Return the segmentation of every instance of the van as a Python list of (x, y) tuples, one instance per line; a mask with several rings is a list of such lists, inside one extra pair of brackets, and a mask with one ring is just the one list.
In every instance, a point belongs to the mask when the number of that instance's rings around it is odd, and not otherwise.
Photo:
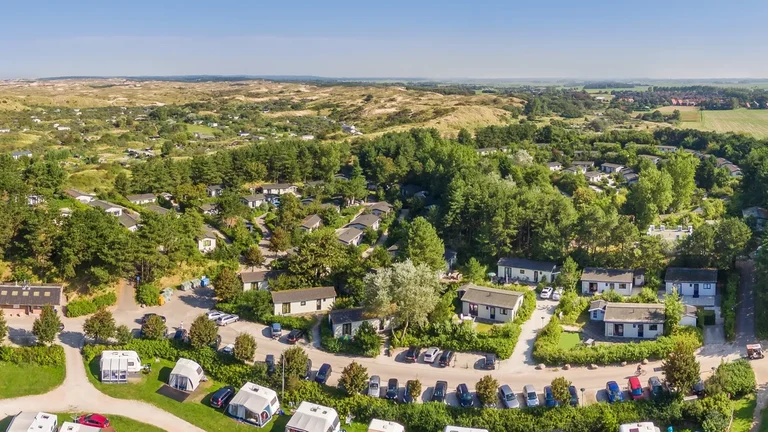
[(529, 407), (534, 407), (539, 405), (539, 398), (533, 385), (524, 385), (524, 393), (526, 401), (526, 405)]

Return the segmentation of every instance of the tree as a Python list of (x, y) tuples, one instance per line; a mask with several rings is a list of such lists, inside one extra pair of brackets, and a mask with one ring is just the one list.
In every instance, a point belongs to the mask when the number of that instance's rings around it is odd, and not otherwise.
[(246, 264), (252, 267), (257, 267), (263, 265), (265, 261), (265, 259), (258, 245), (251, 245), (246, 251), (244, 258)]
[(323, 228), (308, 234), (302, 239), (295, 252), (287, 258), (287, 268), (289, 274), (296, 277), (306, 286), (316, 286), (327, 283), (326, 279), (336, 270), (343, 265), (346, 259), (345, 254), (345, 249), (339, 242), (333, 229)]
[(158, 286), (152, 283), (142, 283), (137, 286), (136, 291), (136, 299), (138, 303), (143, 305), (150, 306), (159, 305), (160, 290)]
[(362, 393), (368, 386), (369, 376), (366, 368), (354, 361), (343, 369), (338, 385), (344, 389), (348, 396), (351, 396)]
[(276, 228), (272, 233), (269, 243), (269, 250), (275, 253), (288, 249), (290, 246), (290, 237), (284, 229), (280, 228)]
[(446, 265), (444, 258), (445, 251), (443, 242), (439, 237), (434, 227), (424, 217), (417, 217), (410, 225), (405, 241), (404, 250), (404, 256), (410, 258), (415, 265), (424, 264), (434, 271), (440, 271), (445, 269)]
[(461, 144), (468, 145), (472, 145), (473, 143), (473, 138), (471, 132), (469, 132), (466, 128), (462, 128), (459, 132), (457, 137), (457, 141)]
[(364, 355), (368, 356), (375, 357), (380, 353), (381, 345), (381, 340), (376, 330), (370, 322), (364, 321), (358, 329), (355, 335), (354, 341)]
[(687, 340), (680, 339), (675, 342), (675, 347), (672, 353), (662, 362), (662, 369), (669, 384), (680, 392), (687, 392), (700, 378), (700, 365), (695, 356), (695, 347)]
[(142, 326), (142, 334), (143, 338), (151, 340), (159, 340), (164, 338), (167, 333), (167, 327), (161, 316), (157, 315), (153, 315), (148, 317), (146, 321)]
[(223, 302), (229, 302), (233, 300), (243, 291), (241, 283), (236, 273), (231, 269), (227, 267), (223, 267), (219, 273), (213, 281), (214, 289), (218, 301)]
[(56, 336), (60, 332), (61, 320), (51, 305), (44, 305), (39, 317), (34, 321), (32, 333), (37, 337), (38, 341), (44, 344), (48, 344), (53, 342)]
[(8, 326), (4, 316), (4, 311), (0, 310), (0, 345), (4, 341), (8, 334)]
[(475, 389), (477, 396), (483, 406), (492, 406), (496, 404), (498, 398), (497, 396), (497, 392), (499, 385), (498, 381), (490, 375), (486, 375), (477, 382)]
[(573, 384), (564, 377), (556, 377), (551, 383), (551, 387), (554, 399), (559, 402), (560, 406), (568, 406), (570, 403), (571, 395), (570, 397), (569, 387)]
[(743, 253), (744, 249), (751, 238), (752, 233), (748, 226), (741, 220), (736, 218), (726, 218), (717, 224), (714, 237), (714, 249), (716, 252), (716, 256), (714, 264), (717, 268), (726, 269), (730, 269), (734, 266), (734, 261), (739, 255)]
[(128, 343), (133, 339), (133, 335), (127, 325), (121, 325), (117, 327), (115, 333), (115, 337), (119, 345), (124, 345)]
[(278, 367), (282, 369), (284, 368), (286, 379), (295, 378), (299, 379), (305, 376), (309, 360), (309, 357), (303, 348), (299, 346), (294, 346), (282, 352)]
[(114, 183), (114, 187), (117, 192), (124, 196), (131, 193), (131, 186), (130, 181), (125, 171), (121, 171), (115, 178)]
[(684, 209), (690, 205), (691, 198), (696, 188), (695, 179), (696, 171), (699, 161), (696, 157), (679, 148), (666, 162), (663, 169), (670, 175), (672, 182), (672, 189), (674, 192), (672, 202), (672, 208), (679, 211)]
[(196, 349), (198, 349), (215, 344), (218, 333), (218, 326), (214, 321), (209, 319), (204, 313), (195, 319), (191, 325), (189, 331), (189, 336), (190, 344)]
[(236, 337), (234, 349), (233, 353), (236, 359), (243, 362), (249, 362), (253, 360), (257, 346), (255, 338), (251, 335), (247, 333), (241, 333)]
[(557, 284), (561, 286), (566, 290), (575, 290), (577, 284), (581, 277), (581, 272), (579, 271), (577, 263), (569, 256), (568, 256), (563, 263), (560, 272), (557, 276)]
[(483, 265), (475, 258), (471, 257), (467, 262), (462, 269), (462, 279), (472, 282), (476, 283), (484, 281), (486, 277), (487, 273), (487, 266)]
[(631, 190), (630, 196), (626, 202), (633, 203), (637, 217), (637, 225), (644, 228), (651, 224), (660, 213), (666, 212), (673, 200), (672, 177), (665, 171), (660, 171), (653, 164), (648, 164), (641, 170), (638, 182)]
[(664, 333), (667, 335), (674, 334), (679, 327), (680, 320), (682, 319), (684, 313), (685, 307), (676, 289), (673, 288), (672, 292), (666, 295), (664, 299), (665, 312)]
[(93, 315), (85, 320), (83, 327), (84, 334), (98, 341), (106, 341), (115, 335), (116, 329), (116, 324), (114, 319), (112, 313), (102, 308)]

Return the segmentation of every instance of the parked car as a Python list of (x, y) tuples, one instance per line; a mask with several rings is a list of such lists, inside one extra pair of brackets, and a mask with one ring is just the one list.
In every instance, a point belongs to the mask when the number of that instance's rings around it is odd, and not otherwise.
[(281, 324), (279, 323), (272, 323), (270, 327), (270, 334), (272, 339), (278, 339), (283, 336), (282, 335), (282, 331)]
[(296, 343), (304, 337), (304, 331), (300, 329), (293, 329), (288, 335), (287, 340), (290, 344), (294, 344)]
[(438, 359), (439, 349), (435, 347), (430, 347), (425, 350), (423, 359), (425, 363), (433, 363)]
[(311, 359), (308, 359), (307, 362), (307, 366), (303, 379), (308, 380), (310, 379), (312, 370), (312, 363)]
[(623, 393), (621, 389), (615, 381), (609, 381), (606, 385), (606, 391), (608, 398), (609, 403), (619, 402), (623, 402)]
[(225, 313), (215, 310), (210, 310), (206, 312), (206, 315), (209, 320), (217, 320), (222, 316), (226, 315)]
[(232, 315), (226, 315), (221, 317), (217, 320), (217, 324), (220, 326), (226, 326), (239, 320), (239, 316), (234, 314), (230, 314)]
[(420, 354), (420, 348), (415, 346), (411, 346), (407, 351), (404, 358), (405, 362), (412, 363), (416, 362), (417, 361)]
[(551, 386), (545, 386), (544, 388), (544, 392), (545, 406), (549, 408), (555, 407), (559, 406), (559, 402), (555, 400)]
[(485, 355), (483, 366), (485, 370), (495, 370), (497, 365), (497, 358), (495, 354), (490, 353)]
[(221, 349), (221, 351), (223, 354), (232, 355), (234, 354), (234, 344), (229, 344), (227, 345)]
[(648, 383), (650, 398), (655, 399), (660, 398), (668, 393), (666, 386), (662, 382), (657, 376), (649, 377)]
[(628, 379), (629, 394), (631, 399), (635, 400), (643, 397), (643, 388), (640, 381), (638, 377), (633, 376)]
[(183, 342), (187, 342), (189, 341), (188, 330), (184, 329), (178, 329), (175, 333), (173, 337), (174, 340)]
[(166, 317), (159, 315), (155, 313), (148, 313), (144, 315), (142, 319), (142, 324), (145, 324), (150, 317), (155, 316), (159, 316), (164, 324), (166, 321)]
[(697, 383), (693, 385), (692, 389), (692, 393), (697, 396), (697, 397), (702, 398), (706, 395), (705, 388), (703, 380), (699, 379)]
[(433, 391), (431, 401), (445, 403), (445, 401), (447, 390), (447, 381), (437, 381)]
[(399, 392), (399, 384), (398, 379), (394, 378), (388, 379), (387, 387), (385, 395), (385, 398), (391, 400), (396, 400), (398, 396)]
[(552, 300), (554, 300), (559, 301), (561, 298), (563, 293), (563, 289), (561, 288), (555, 289), (551, 296)]
[(273, 354), (267, 354), (266, 357), (265, 361), (267, 368), (268, 373), (272, 374), (276, 371), (275, 358)]
[(472, 393), (469, 390), (466, 384), (460, 384), (457, 388), (457, 397), (460, 407), (471, 407), (474, 402)]
[(569, 386), (568, 391), (569, 389), (570, 398), (570, 402), (569, 402), (572, 407), (576, 407), (579, 406), (579, 399), (576, 387), (574, 386)]
[(548, 299), (552, 296), (553, 290), (553, 288), (551, 287), (545, 287), (542, 291), (540, 295), (540, 298), (543, 299)]
[(370, 377), (368, 388), (368, 396), (374, 397), (376, 398), (380, 397), (380, 377), (377, 375), (375, 375)]
[(526, 400), (526, 405), (529, 407), (534, 407), (539, 405), (539, 399), (534, 386), (529, 384), (524, 387), (524, 392)]
[(330, 376), (332, 371), (332, 368), (330, 364), (323, 364), (320, 368), (316, 374), (315, 379), (316, 383), (325, 384)]
[(512, 390), (508, 385), (503, 385), (499, 387), (499, 397), (502, 401), (502, 405), (506, 408), (519, 408), (520, 406), (519, 402), (515, 394)]
[(75, 423), (78, 424), (90, 426), (98, 428), (106, 428), (110, 426), (110, 421), (105, 417), (99, 414), (88, 414), (80, 416), (76, 419)]
[(439, 366), (442, 367), (446, 367), (450, 365), (453, 360), (455, 355), (454, 351), (446, 350), (447, 351), (443, 351), (439, 359)]
[(210, 406), (217, 408), (221, 408), (225, 407), (234, 396), (236, 392), (234, 388), (230, 386), (226, 386), (219, 389), (211, 396), (210, 401)]
[(219, 335), (217, 334), (215, 339), (211, 344), (210, 346), (215, 350), (218, 350), (221, 344), (222, 340), (221, 335)]
[(410, 387), (412, 380), (410, 380), (406, 382), (406, 384), (403, 397), (403, 402), (406, 403), (413, 403), (414, 401), (414, 395), (411, 394)]

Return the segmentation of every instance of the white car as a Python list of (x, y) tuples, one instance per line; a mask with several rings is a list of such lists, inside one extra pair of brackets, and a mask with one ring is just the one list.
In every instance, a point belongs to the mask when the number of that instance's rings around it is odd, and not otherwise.
[(233, 315), (225, 315), (221, 317), (217, 320), (217, 324), (220, 326), (225, 326), (229, 324), (233, 323), (239, 320), (239, 316), (237, 315), (231, 314)]
[(563, 288), (558, 288), (553, 292), (551, 296), (552, 300), (554, 300), (558, 301), (561, 299), (563, 292)]
[(552, 296), (553, 292), (553, 288), (551, 287), (545, 287), (542, 291), (540, 295), (541, 299), (548, 299)]
[(430, 347), (425, 350), (423, 359), (425, 363), (434, 363), (437, 358), (439, 357), (439, 353), (440, 353), (439, 349), (435, 347)]
[(209, 310), (206, 314), (207, 318), (210, 320), (217, 320), (222, 317), (226, 315), (225, 313), (215, 310)]

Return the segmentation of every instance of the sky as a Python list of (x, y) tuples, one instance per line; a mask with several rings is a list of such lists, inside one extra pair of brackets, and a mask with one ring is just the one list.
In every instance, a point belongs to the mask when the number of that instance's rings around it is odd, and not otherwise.
[(58, 76), (227, 75), (309, 75), (329, 77), (419, 77), (440, 79), (463, 78), (575, 78), (579, 79), (666, 78), (767, 78), (768, 72), (768, 32), (764, 21), (768, 14), (767, 0), (740, 0), (733, 2), (706, 0), (525, 0), (409, 0), (251, 1), (154, 0), (108, 1), (100, 0), (2, 0), (0, 34), (0, 78), (32, 78)]

